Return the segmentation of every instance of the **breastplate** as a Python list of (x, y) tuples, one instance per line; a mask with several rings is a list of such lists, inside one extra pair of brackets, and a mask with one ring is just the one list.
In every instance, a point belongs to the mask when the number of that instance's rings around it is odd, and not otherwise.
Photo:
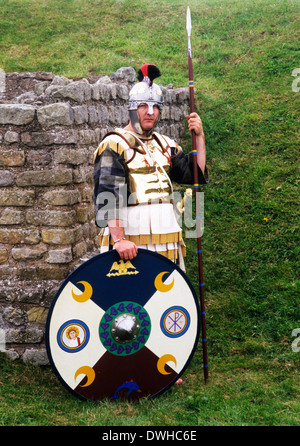
[(165, 152), (154, 139), (145, 141), (144, 141), (147, 150), (145, 150), (143, 154), (141, 149), (140, 151), (135, 150), (133, 156), (126, 162), (128, 173), (129, 190), (131, 195), (128, 204), (137, 204), (160, 200), (165, 201), (169, 201), (170, 199), (171, 188), (170, 181), (167, 175), (170, 169), (170, 155), (167, 151)]

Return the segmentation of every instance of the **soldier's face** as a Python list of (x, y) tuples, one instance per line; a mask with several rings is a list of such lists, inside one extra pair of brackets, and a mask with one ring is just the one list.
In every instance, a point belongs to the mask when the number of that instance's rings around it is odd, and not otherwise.
[(151, 130), (154, 126), (159, 116), (159, 109), (157, 105), (156, 104), (152, 106), (149, 110), (149, 106), (146, 104), (140, 104), (137, 111), (138, 112), (139, 120), (141, 126), (143, 130), (147, 131)]

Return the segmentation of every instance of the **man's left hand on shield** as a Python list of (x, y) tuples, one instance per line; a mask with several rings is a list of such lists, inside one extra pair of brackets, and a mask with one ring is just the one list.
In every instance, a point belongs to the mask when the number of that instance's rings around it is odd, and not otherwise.
[(115, 248), (119, 255), (122, 260), (131, 260), (135, 257), (137, 256), (138, 249), (135, 243), (134, 243), (129, 240), (121, 240), (115, 243)]

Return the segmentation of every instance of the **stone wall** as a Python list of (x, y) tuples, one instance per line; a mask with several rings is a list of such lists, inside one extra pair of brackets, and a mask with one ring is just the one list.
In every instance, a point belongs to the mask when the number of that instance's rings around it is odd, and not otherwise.
[[(5, 350), (12, 357), (43, 364), (48, 363), (44, 343), (44, 330), (48, 309), (57, 289), (68, 275), (83, 261), (98, 253), (97, 249), (98, 241), (93, 200), (93, 154), (101, 138), (115, 126), (125, 126), (128, 121), (127, 101), (129, 89), (135, 83), (136, 75), (134, 68), (120, 68), (110, 76), (100, 76), (95, 78), (74, 80), (44, 72), (28, 73), (13, 73), (5, 75), (5, 88), (0, 89), (0, 350)], [(179, 140), (183, 130), (183, 118), (188, 109), (188, 88), (176, 89), (164, 86), (165, 106), (157, 130)]]

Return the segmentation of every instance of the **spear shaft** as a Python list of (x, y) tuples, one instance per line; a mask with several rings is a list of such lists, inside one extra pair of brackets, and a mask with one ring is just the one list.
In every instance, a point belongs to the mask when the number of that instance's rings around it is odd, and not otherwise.
[[(201, 315), (202, 337), (203, 359), (204, 374), (205, 384), (208, 383), (208, 371), (207, 348), (206, 328), (205, 307), (204, 293), (203, 272), (202, 250), (201, 243), (201, 228), (199, 194), (198, 171), (197, 157), (196, 136), (195, 132), (192, 130), (192, 142), (193, 162), (194, 184), (195, 209), (196, 213), (196, 224), (197, 244), (198, 266), (199, 283), (200, 299)], [(193, 67), (191, 45), (191, 28), (192, 30), (190, 9), (188, 6), (187, 11), (186, 26), (188, 37), (188, 60), (189, 82), (190, 109), (190, 113), (195, 112), (194, 95)]]

